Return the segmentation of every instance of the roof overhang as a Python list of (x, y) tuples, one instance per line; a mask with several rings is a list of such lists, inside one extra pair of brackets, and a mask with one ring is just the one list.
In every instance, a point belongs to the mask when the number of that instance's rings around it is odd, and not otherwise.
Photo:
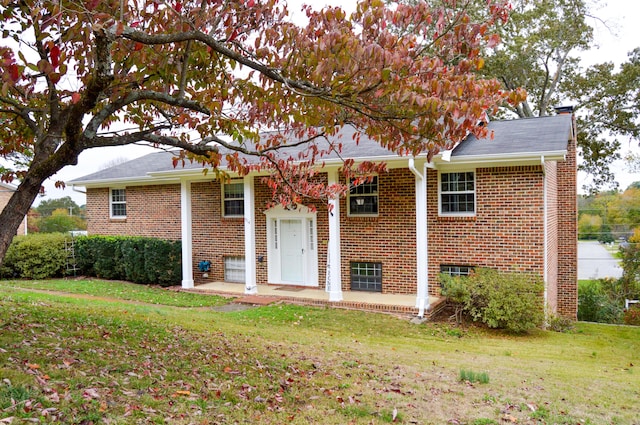
[(561, 150), (559, 151), (520, 153), (485, 155), (470, 155), (458, 156), (452, 155), (448, 158), (440, 154), (434, 157), (432, 161), (436, 169), (445, 168), (468, 167), (473, 166), (477, 168), (482, 167), (526, 166), (531, 165), (539, 165), (543, 162), (552, 161), (566, 161), (567, 150)]
[[(566, 149), (560, 151), (482, 155), (470, 155), (458, 156), (441, 153), (435, 156), (429, 164), (430, 168), (441, 169), (492, 167), (539, 165), (543, 162), (550, 161), (565, 161), (567, 153)], [(154, 185), (161, 184), (177, 184), (183, 181), (203, 181), (215, 179), (217, 175), (210, 167), (184, 169), (178, 168), (165, 171), (148, 172), (145, 176), (84, 181), (80, 180), (73, 181), (72, 186), (82, 186), (87, 188)], [(387, 169), (408, 168), (409, 159), (426, 161), (426, 155), (421, 155), (417, 157), (407, 156), (391, 155), (387, 156), (374, 156), (355, 159), (356, 164), (364, 162), (386, 162)], [(325, 170), (340, 168), (343, 164), (343, 160), (339, 158), (330, 158), (318, 162), (318, 167)], [(236, 172), (232, 172), (220, 166), (219, 171), (233, 177), (238, 176)], [(268, 171), (251, 173), (256, 176), (268, 175)]]

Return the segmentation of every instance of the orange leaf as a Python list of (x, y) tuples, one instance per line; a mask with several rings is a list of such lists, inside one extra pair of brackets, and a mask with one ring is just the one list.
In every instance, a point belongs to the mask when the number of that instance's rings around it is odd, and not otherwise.
[(32, 370), (35, 370), (40, 369), (40, 365), (36, 364), (27, 364), (28, 368)]

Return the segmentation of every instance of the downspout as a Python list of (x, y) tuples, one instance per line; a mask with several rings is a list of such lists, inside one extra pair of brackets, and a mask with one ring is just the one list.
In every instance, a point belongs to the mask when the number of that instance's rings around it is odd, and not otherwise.
[(416, 249), (417, 271), (417, 291), (416, 308), (418, 308), (418, 317), (424, 317), (424, 311), (430, 309), (428, 291), (428, 263), (427, 218), (427, 210), (426, 193), (427, 189), (426, 180), (426, 167), (423, 167), (423, 172), (421, 173), (416, 169), (414, 158), (409, 158), (408, 163), (409, 170), (414, 174), (415, 178), (416, 214)]
[(545, 159), (543, 154), (541, 157), (541, 161), (543, 177), (543, 201), (544, 205), (543, 218), (544, 245), (543, 252), (544, 257), (543, 262), (543, 273), (544, 291), (543, 298), (545, 317), (547, 313), (548, 301), (548, 294), (548, 192), (546, 176)]

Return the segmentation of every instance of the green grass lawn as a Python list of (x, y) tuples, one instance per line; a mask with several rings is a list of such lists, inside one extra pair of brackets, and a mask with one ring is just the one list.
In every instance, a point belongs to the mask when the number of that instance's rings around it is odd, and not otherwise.
[[(126, 423), (209, 424), (246, 423), (256, 424), (309, 423), (336, 424), (360, 423), (477, 424), (640, 424), (640, 328), (580, 323), (569, 334), (540, 331), (521, 337), (474, 327), (457, 327), (444, 323), (411, 324), (406, 320), (386, 315), (281, 304), (228, 313), (218, 312), (211, 308), (231, 300), (115, 282), (93, 281), (0, 282), (0, 423), (48, 423), (119, 424)], [(460, 375), (484, 377), (476, 382), (460, 381)]]

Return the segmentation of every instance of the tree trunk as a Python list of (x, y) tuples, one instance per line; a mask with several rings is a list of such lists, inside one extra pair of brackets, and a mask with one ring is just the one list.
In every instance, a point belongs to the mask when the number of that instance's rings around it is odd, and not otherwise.
[(0, 266), (2, 265), (4, 257), (13, 238), (17, 233), (18, 228), (39, 193), (43, 180), (28, 176), (19, 186), (17, 190), (13, 194), (0, 214)]

